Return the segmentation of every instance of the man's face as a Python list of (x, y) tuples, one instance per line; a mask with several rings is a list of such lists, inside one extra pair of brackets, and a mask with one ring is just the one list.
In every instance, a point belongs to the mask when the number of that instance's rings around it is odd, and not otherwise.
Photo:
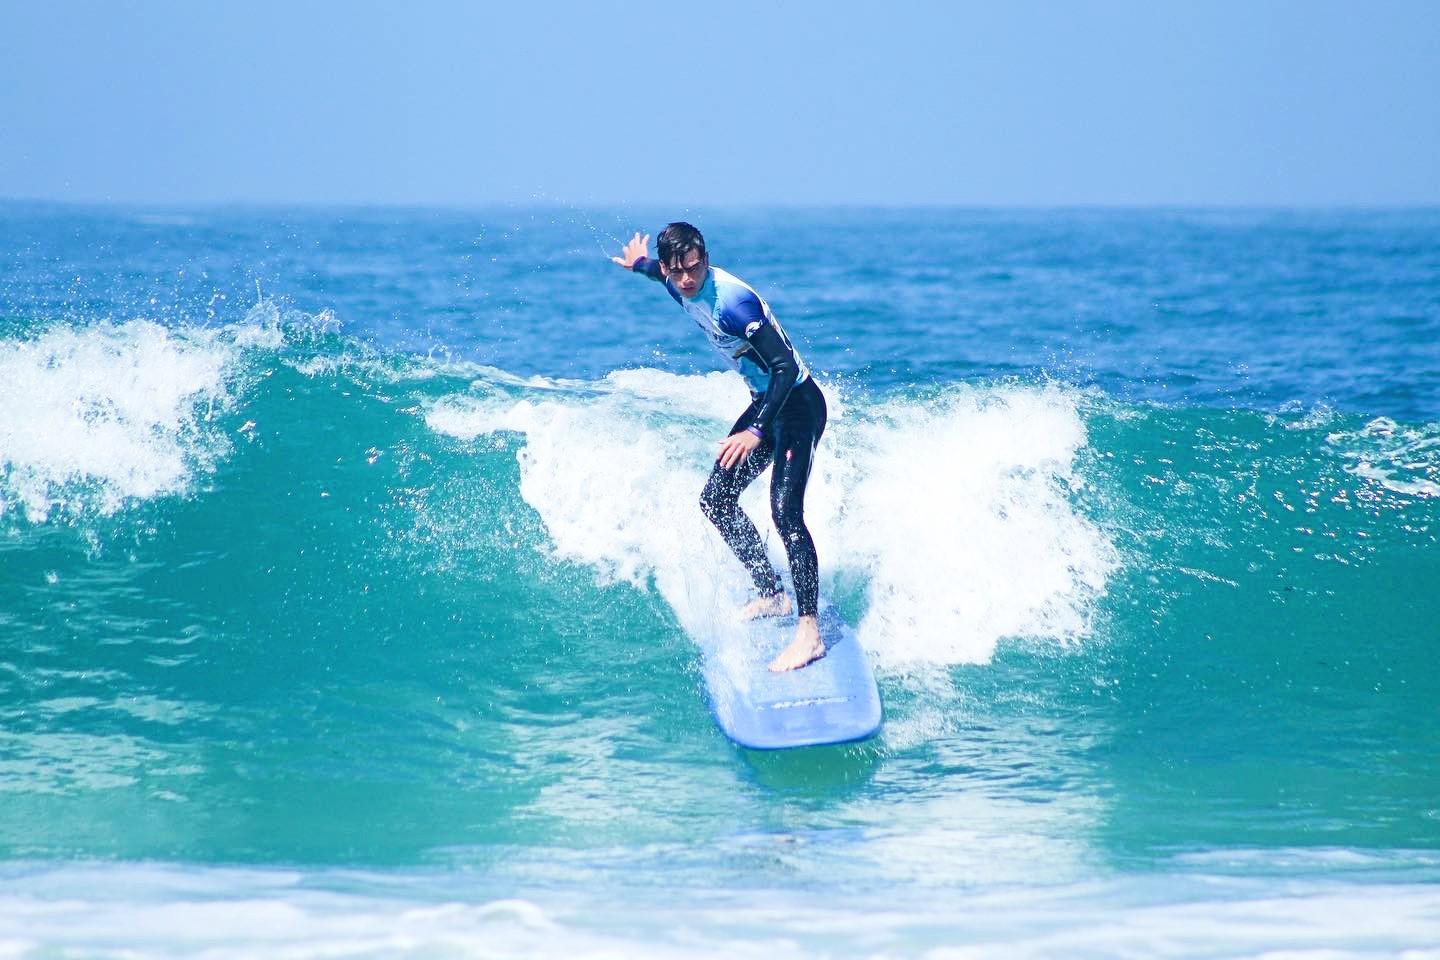
[(708, 257), (695, 251), (689, 251), (668, 265), (662, 262), (661, 267), (662, 273), (684, 297), (692, 299), (698, 295), (706, 277), (708, 269)]

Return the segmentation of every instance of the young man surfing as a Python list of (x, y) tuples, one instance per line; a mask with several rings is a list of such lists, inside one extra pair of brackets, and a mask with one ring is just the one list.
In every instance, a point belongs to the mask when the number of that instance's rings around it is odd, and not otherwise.
[(649, 236), (636, 233), (612, 262), (660, 282), (749, 386), (753, 398), (720, 445), (717, 461), (700, 497), (701, 508), (751, 576), (759, 596), (741, 610), (742, 619), (788, 615), (793, 609), (753, 523), (737, 503), (742, 491), (773, 462), (770, 499), (772, 518), (786, 551), (794, 587), (798, 618), (795, 639), (768, 665), (777, 672), (798, 669), (825, 655), (817, 624), (818, 564), (815, 548), (803, 516), (803, 500), (815, 449), (827, 421), (825, 398), (763, 299), (747, 284), (722, 269), (710, 266), (702, 233), (686, 222), (669, 223), (657, 239), (658, 260), (647, 258)]

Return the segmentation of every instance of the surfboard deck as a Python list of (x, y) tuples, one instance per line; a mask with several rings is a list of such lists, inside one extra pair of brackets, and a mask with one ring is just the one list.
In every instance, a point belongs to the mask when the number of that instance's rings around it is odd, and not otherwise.
[(850, 742), (866, 739), (878, 731), (882, 721), (882, 707), (874, 676), (852, 628), (827, 604), (822, 604), (817, 620), (826, 650), (825, 656), (801, 669), (778, 674), (768, 671), (768, 663), (794, 638), (795, 617), (758, 620), (717, 636), (704, 646), (704, 676), (712, 712), (722, 731), (736, 743), (752, 749), (769, 750)]

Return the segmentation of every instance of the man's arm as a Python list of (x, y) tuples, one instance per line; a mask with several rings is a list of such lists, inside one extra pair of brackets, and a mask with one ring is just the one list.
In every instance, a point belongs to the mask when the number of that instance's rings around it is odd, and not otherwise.
[(642, 257), (631, 267), (632, 271), (648, 277), (653, 280), (663, 282), (665, 278), (661, 271), (659, 261), (646, 257)]
[(612, 262), (628, 270), (645, 275), (653, 280), (660, 281), (664, 279), (659, 262), (646, 256), (649, 238), (648, 234), (642, 235), (637, 232), (628, 243), (624, 245), (621, 255), (612, 257)]
[(766, 391), (752, 426), (721, 441), (718, 462), (728, 470), (750, 455), (770, 432), (776, 415), (785, 402), (799, 375), (799, 365), (792, 347), (756, 302), (738, 304), (730, 318), (745, 317), (743, 332), (749, 348), (768, 370), (770, 376)]
[[(786, 400), (799, 375), (799, 367), (792, 347), (771, 323), (763, 319), (756, 325), (753, 321), (747, 328), (747, 341), (769, 372), (769, 382), (754, 424), (766, 436), (771, 431), (774, 418)], [(749, 327), (755, 328), (751, 333)]]

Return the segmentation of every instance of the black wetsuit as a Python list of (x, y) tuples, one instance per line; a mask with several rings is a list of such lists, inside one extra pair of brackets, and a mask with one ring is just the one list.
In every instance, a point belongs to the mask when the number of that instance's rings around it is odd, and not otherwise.
[(735, 467), (726, 470), (717, 462), (701, 494), (701, 507), (750, 574), (761, 596), (774, 596), (782, 591), (779, 575), (770, 563), (758, 531), (737, 503), (741, 493), (772, 461), (771, 513), (789, 561), (799, 616), (814, 616), (818, 606), (818, 563), (814, 544), (804, 520), (804, 495), (816, 447), (827, 423), (826, 399), (762, 298), (748, 285), (719, 268), (710, 268), (698, 296), (688, 299), (662, 277), (658, 262), (642, 257), (632, 269), (664, 283), (669, 293), (692, 317), (720, 353), (748, 381), (753, 401), (732, 427), (731, 435), (754, 427), (760, 433), (760, 445)]

